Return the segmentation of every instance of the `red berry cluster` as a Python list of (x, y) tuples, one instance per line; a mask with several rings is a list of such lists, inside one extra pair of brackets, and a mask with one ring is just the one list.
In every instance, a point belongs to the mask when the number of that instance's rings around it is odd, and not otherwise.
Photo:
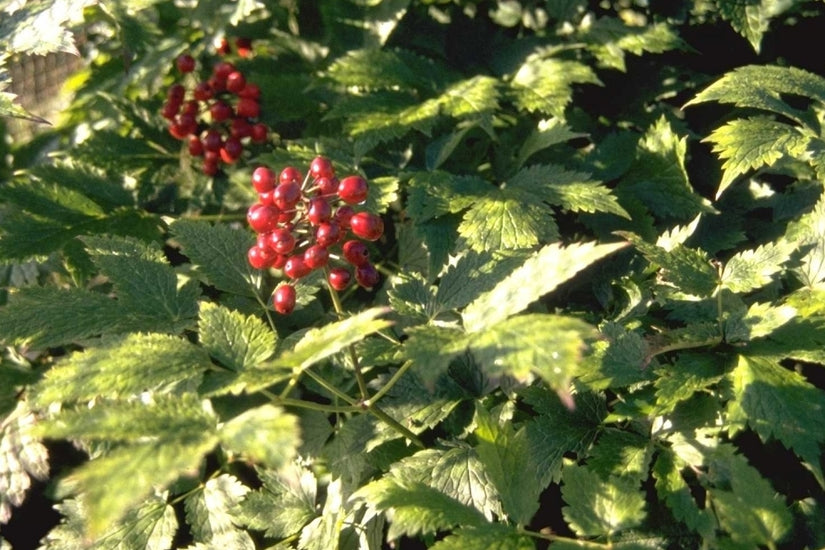
[[(336, 176), (332, 164), (326, 157), (314, 158), (305, 179), (296, 167), (285, 167), (278, 175), (266, 166), (257, 166), (252, 175), (252, 184), (260, 199), (248, 209), (247, 218), (249, 225), (258, 234), (257, 243), (248, 250), (248, 262), (256, 269), (279, 268), (292, 281), (299, 279), (318, 269), (325, 269), (329, 286), (337, 292), (346, 289), (354, 279), (362, 287), (371, 288), (379, 282), (379, 273), (370, 261), (368, 248), (364, 241), (375, 241), (383, 235), (384, 226), (381, 217), (369, 211), (356, 211), (352, 206), (364, 202), (368, 195), (369, 187), (367, 181), (359, 175), (351, 175), (339, 180)], [(289, 314), (295, 306), (295, 289), (290, 282), (277, 287), (272, 296), (273, 307), (280, 313)]]
[[(247, 81), (244, 74), (229, 61), (219, 61), (213, 65), (210, 77), (197, 83), (190, 92), (180, 81), (168, 89), (166, 101), (162, 109), (162, 116), (169, 121), (169, 132), (175, 138), (186, 141), (190, 155), (203, 158), (202, 172), (214, 176), (220, 168), (221, 163), (232, 164), (240, 158), (245, 145), (251, 142), (262, 143), (267, 140), (268, 127), (257, 120), (260, 113), (260, 88), (255, 84)], [(196, 68), (196, 61), (190, 54), (182, 54), (176, 60), (177, 71), (184, 74), (193, 73)]]

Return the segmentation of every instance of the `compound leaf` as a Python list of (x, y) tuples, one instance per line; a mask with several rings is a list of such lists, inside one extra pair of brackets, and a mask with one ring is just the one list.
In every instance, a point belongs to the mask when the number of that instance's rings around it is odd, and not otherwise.
[(511, 83), (511, 89), (517, 108), (531, 112), (537, 112), (564, 120), (566, 107), (572, 98), (572, 85), (577, 84), (602, 84), (591, 67), (578, 62), (530, 55), (513, 76)]
[(278, 407), (270, 405), (263, 405), (246, 411), (224, 423), (219, 430), (219, 436), (224, 446), (233, 452), (241, 455), (252, 461), (262, 463), (271, 468), (278, 468), (292, 459), (296, 449), (300, 446), (300, 439), (297, 418)]
[(564, 467), (562, 481), (562, 498), (567, 504), (562, 510), (563, 516), (577, 534), (581, 536), (610, 536), (618, 532), (638, 526), (645, 518), (645, 500), (637, 480), (611, 476), (605, 481), (595, 472), (584, 466), (572, 465)]
[(274, 352), (277, 341), (277, 335), (257, 317), (247, 316), (219, 305), (201, 301), (198, 327), (200, 343), (209, 354), (227, 368), (237, 371), (253, 367), (270, 357)]
[(238, 520), (253, 529), (264, 531), (267, 536), (275, 538), (286, 538), (297, 533), (316, 516), (316, 501), (317, 485), (315, 477), (310, 471), (293, 465), (277, 471), (259, 469), (258, 473), (262, 481), (262, 488), (248, 493), (236, 513)]
[(49, 452), (32, 431), (37, 421), (35, 416), (24, 401), (18, 401), (16, 408), (0, 422), (0, 484), (4, 489), (0, 495), (0, 524), (8, 523), (12, 515), (12, 508), (22, 506), (31, 485), (31, 478), (43, 481), (49, 476)]
[(744, 293), (760, 288), (770, 283), (773, 276), (781, 270), (784, 263), (790, 260), (790, 255), (797, 245), (781, 238), (778, 242), (769, 243), (752, 250), (748, 250), (737, 253), (728, 260), (721, 274), (721, 284), (733, 292)]
[(255, 546), (249, 534), (234, 525), (234, 510), (249, 492), (249, 488), (244, 485), (234, 476), (227, 474), (222, 474), (205, 482), (201, 490), (192, 494), (184, 501), (187, 523), (191, 529), (194, 541), (198, 543), (207, 543), (213, 547), (237, 548), (239, 550), (253, 550)]

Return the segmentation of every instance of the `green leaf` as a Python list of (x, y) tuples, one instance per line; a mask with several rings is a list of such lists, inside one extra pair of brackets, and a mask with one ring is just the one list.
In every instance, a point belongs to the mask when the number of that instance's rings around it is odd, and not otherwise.
[(10, 117), (40, 123), (50, 123), (45, 119), (35, 115), (26, 110), (16, 101), (18, 96), (13, 93), (2, 91), (5, 86), (6, 82), (0, 79), (0, 117)]
[(435, 299), (435, 287), (428, 284), (422, 275), (414, 273), (407, 275), (396, 275), (391, 280), (391, 287), (388, 291), (389, 303), (394, 313), (400, 316), (405, 323), (416, 324), (424, 324), (437, 316), (441, 309)]
[(411, 537), (421, 534), (431, 534), (457, 526), (477, 526), (486, 524), (484, 516), (474, 508), (465, 505), (435, 489), (419, 482), (404, 481), (391, 477), (385, 477), (364, 486), (354, 493), (353, 498), (364, 502), (371, 508), (379, 512), (393, 511), (387, 537), (393, 539), (403, 535)]
[(731, 374), (734, 397), (728, 404), (729, 420), (737, 431), (746, 425), (756, 431), (764, 442), (776, 438), (797, 454), (814, 474), (821, 485), (825, 488), (825, 480), (821, 465), (821, 445), (825, 440), (825, 393), (810, 384), (800, 375), (784, 368), (773, 361), (756, 356), (740, 356), (738, 364)]
[(219, 305), (201, 301), (198, 327), (200, 343), (209, 354), (227, 368), (238, 371), (253, 367), (271, 357), (274, 352), (277, 341), (277, 335), (257, 317), (247, 316)]
[(617, 191), (620, 197), (628, 194), (644, 203), (654, 215), (663, 218), (691, 218), (700, 212), (714, 212), (708, 201), (693, 191), (685, 166), (687, 139), (679, 136), (664, 116), (650, 126), (637, 145), (635, 160), (620, 181)]
[(755, 249), (740, 252), (731, 257), (724, 266), (721, 275), (721, 284), (733, 292), (744, 293), (763, 287), (772, 281), (772, 276), (781, 271), (784, 263), (790, 260), (790, 255), (797, 245), (783, 239), (776, 242), (766, 244)]
[(222, 474), (206, 481), (201, 490), (190, 495), (184, 501), (187, 523), (190, 527), (195, 543), (207, 543), (212, 547), (236, 548), (240, 550), (253, 550), (255, 545), (249, 534), (234, 525), (234, 510), (249, 492), (249, 488), (244, 485), (234, 476), (227, 474)]
[(607, 323), (601, 327), (603, 338), (593, 344), (593, 353), (582, 362), (578, 380), (594, 390), (599, 389), (623, 387), (651, 379), (651, 371), (645, 368), (650, 361), (650, 347), (643, 337), (636, 331), (629, 331), (619, 324)]
[(205, 222), (189, 220), (177, 220), (171, 227), (173, 236), (181, 245), (183, 253), (187, 255), (196, 269), (196, 273), (204, 282), (224, 291), (245, 296), (254, 296), (258, 295), (259, 275), (250, 267), (246, 257), (246, 251), (254, 242), (252, 235), (247, 231), (232, 229), (228, 226), (219, 224), (211, 225)]
[(479, 459), (492, 482), (498, 491), (503, 511), (511, 521), (521, 525), (528, 524), (539, 507), (539, 496), (545, 487), (537, 482), (534, 476), (518, 474), (522, 472), (536, 472), (536, 458), (530, 454), (531, 446), (524, 428), (516, 431), (509, 421), (500, 422), (477, 402), (475, 419), (477, 427), (473, 433), (477, 440), (475, 448)]
[(404, 343), (403, 348), (404, 357), (412, 361), (412, 369), (421, 379), (427, 388), (434, 389), (436, 381), (446, 372), (452, 359), (462, 353), (466, 348), (469, 340), (464, 332), (456, 328), (428, 325), (413, 327), (407, 330), (408, 338)]
[(723, 166), (724, 173), (716, 194), (717, 199), (738, 177), (755, 169), (772, 166), (783, 157), (800, 158), (804, 155), (811, 141), (811, 136), (805, 134), (794, 126), (762, 116), (756, 116), (749, 118), (732, 120), (714, 131), (705, 141), (713, 142), (713, 152), (717, 153), (724, 161)]
[(671, 449), (664, 449), (658, 456), (653, 466), (652, 474), (655, 480), (655, 486), (657, 494), (665, 503), (671, 511), (676, 519), (684, 523), (691, 529), (709, 539), (713, 537), (713, 519), (706, 509), (696, 502), (689, 486), (680, 472), (686, 465)]
[(664, 23), (660, 23), (647, 26), (633, 26), (626, 24), (618, 18), (612, 17), (602, 17), (586, 26), (582, 24), (581, 38), (588, 42), (587, 46), (594, 54), (599, 61), (600, 65), (622, 71), (626, 71), (625, 55), (626, 51), (636, 55), (641, 55), (646, 52), (659, 53), (682, 47), (683, 43), (671, 27)]
[(113, 283), (121, 313), (137, 326), (146, 326), (157, 332), (177, 332), (192, 325), (197, 311), (197, 298), (199, 290), (196, 284), (188, 284), (178, 287), (176, 274), (173, 268), (167, 264), (161, 251), (140, 241), (119, 237), (87, 236), (84, 241), (94, 263)]
[(727, 366), (724, 359), (710, 354), (688, 353), (681, 353), (673, 364), (668, 364), (656, 370), (654, 385), (656, 389), (656, 406), (658, 411), (665, 413), (671, 412), (680, 403), (689, 399), (697, 392), (709, 390), (724, 378)]
[(795, 244), (805, 253), (801, 261), (801, 265), (792, 270), (808, 289), (818, 289), (825, 278), (825, 197), (820, 197), (812, 210), (796, 220), (791, 221), (788, 225), (784, 239)]
[(611, 536), (619, 532), (637, 527), (646, 517), (644, 496), (637, 480), (613, 477), (604, 480), (595, 472), (584, 466), (570, 465), (563, 469), (562, 499), (568, 504), (561, 509), (565, 519), (579, 536)]
[(474, 176), (458, 176), (442, 171), (418, 172), (411, 176), (408, 186), (409, 195), (407, 200), (408, 214), (416, 223), (420, 224), (449, 213), (457, 213), (473, 205), (476, 200), (486, 194), (490, 190), (490, 185), (482, 179)]
[(156, 486), (165, 486), (198, 466), (204, 454), (216, 445), (215, 419), (196, 398), (184, 396), (157, 398), (155, 403), (125, 402), (100, 403), (96, 407), (64, 413), (42, 426), (44, 436), (68, 438), (100, 438), (107, 441), (128, 441), (132, 444), (119, 447), (100, 458), (95, 459), (74, 470), (61, 485), (61, 494), (77, 493), (88, 513), (85, 523), (89, 536), (96, 537), (104, 533), (131, 509), (143, 501)]
[(720, 14), (725, 19), (729, 21), (734, 30), (747, 39), (756, 53), (760, 52), (762, 39), (765, 32), (768, 31), (771, 19), (780, 14), (795, 3), (778, 0), (750, 0), (743, 2), (739, 0), (716, 0), (716, 4)]
[(205, 352), (185, 339), (170, 335), (134, 333), (105, 339), (100, 344), (80, 352), (76, 352), (46, 372), (45, 376), (32, 390), (32, 400), (44, 407), (57, 402), (67, 403), (90, 400), (97, 397), (116, 398), (134, 396), (146, 391), (166, 393), (178, 393), (185, 388), (197, 387), (204, 371), (211, 367), (211, 362)]
[(263, 405), (246, 411), (223, 424), (219, 431), (222, 444), (229, 450), (254, 461), (262, 463), (271, 468), (278, 468), (292, 460), (300, 443), (300, 439), (297, 418), (284, 412), (281, 408), (270, 405)]
[(537, 127), (524, 141), (519, 149), (516, 162), (516, 168), (521, 168), (527, 160), (534, 154), (557, 144), (565, 142), (569, 140), (588, 136), (587, 134), (574, 132), (560, 120), (556, 118), (540, 120)]
[(601, 432), (595, 444), (590, 450), (587, 465), (589, 469), (599, 474), (602, 479), (619, 478), (635, 481), (640, 483), (647, 479), (649, 467), (654, 451), (649, 438), (632, 432), (608, 428)]
[(335, 60), (327, 70), (327, 75), (338, 83), (344, 86), (395, 89), (437, 89), (443, 82), (445, 75), (442, 68), (431, 60), (411, 52), (397, 49), (393, 50), (387, 49), (368, 48), (350, 51), (345, 55)]
[(33, 431), (38, 419), (22, 399), (9, 415), (4, 414), (0, 423), (0, 484), (4, 489), (0, 495), (0, 524), (7, 524), (12, 516), (12, 508), (20, 507), (24, 502), (31, 485), (31, 477), (44, 482), (49, 477), (49, 452)]
[(489, 524), (484, 526), (462, 528), (458, 529), (443, 539), (430, 546), (431, 550), (534, 550), (535, 546), (532, 538), (521, 534), (512, 527), (500, 524)]
[(487, 374), (492, 378), (511, 376), (520, 382), (530, 382), (535, 375), (539, 377), (552, 388), (561, 391), (566, 391), (587, 347), (587, 340), (592, 340), (597, 334), (596, 328), (580, 320), (570, 317), (542, 314), (526, 314), (509, 318), (473, 335), (468, 346)]
[(36, 55), (43, 55), (53, 52), (64, 52), (77, 54), (73, 33), (67, 28), (67, 24), (73, 21), (82, 20), (82, 11), (83, 5), (65, 0), (56, 2), (34, 2), (23, 5), (16, 5), (5, 2), (3, 8), (3, 19), (0, 23), (0, 43), (5, 51), (26, 53)]
[(572, 99), (572, 85), (577, 84), (602, 84), (590, 67), (579, 62), (550, 58), (543, 58), (538, 55), (530, 55), (514, 74), (511, 81), (511, 90), (516, 105), (519, 109), (549, 115), (564, 121), (566, 107)]
[(724, 329), (725, 341), (729, 343), (745, 342), (767, 336), (796, 317), (798, 312), (795, 308), (785, 305), (776, 307), (766, 303), (753, 303), (742, 316), (733, 316), (725, 321)]
[(466, 307), (462, 315), (465, 328), (470, 332), (476, 332), (491, 327), (511, 316), (524, 310), (533, 302), (573, 277), (580, 271), (607, 255), (624, 247), (625, 243), (602, 244), (588, 243), (577, 243), (566, 247), (556, 244), (548, 245), (535, 253), (491, 290), (481, 295)]
[(263, 531), (266, 536), (274, 538), (286, 538), (297, 533), (316, 516), (316, 501), (317, 485), (315, 477), (309, 470), (293, 465), (276, 471), (262, 470), (258, 472), (263, 484), (261, 488), (248, 494), (241, 503), (236, 515), (239, 520), (252, 529)]
[(525, 261), (529, 254), (522, 251), (508, 252), (504, 251), (479, 253), (474, 251), (467, 251), (447, 268), (441, 277), (437, 286), (435, 299), (442, 310), (463, 308), (483, 293), (490, 290), (509, 273)]

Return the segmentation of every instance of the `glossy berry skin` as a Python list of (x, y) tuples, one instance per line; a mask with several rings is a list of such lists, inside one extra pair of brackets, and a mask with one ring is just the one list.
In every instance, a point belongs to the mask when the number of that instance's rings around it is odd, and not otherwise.
[(253, 186), (258, 193), (265, 193), (271, 191), (275, 188), (276, 174), (269, 168), (265, 166), (259, 166), (252, 172), (252, 182)]
[(230, 137), (225, 141), (224, 145), (220, 150), (220, 154), (222, 161), (228, 164), (233, 163), (239, 159), (243, 151), (243, 147), (239, 139), (235, 137)]
[(226, 78), (226, 88), (228, 92), (237, 93), (243, 90), (246, 85), (246, 81), (244, 75), (239, 71), (236, 70), (229, 73)]
[(348, 269), (341, 267), (336, 267), (329, 270), (328, 279), (329, 284), (334, 290), (339, 291), (345, 290), (349, 285), (352, 279), (352, 274)]
[(240, 98), (236, 107), (236, 111), (239, 116), (250, 118), (257, 118), (260, 113), (260, 106), (257, 100), (249, 98)]
[(205, 151), (219, 151), (223, 144), (223, 140), (221, 135), (218, 131), (214, 129), (210, 129), (205, 132), (202, 139)]
[(274, 292), (272, 298), (272, 303), (275, 310), (279, 313), (285, 315), (291, 313), (294, 309), (296, 301), (296, 293), (294, 287), (288, 284), (279, 286)]
[(370, 263), (365, 264), (357, 267), (355, 273), (356, 280), (360, 286), (369, 289), (375, 286), (380, 280), (380, 276), (376, 268)]
[(227, 120), (233, 116), (233, 110), (231, 106), (226, 103), (222, 101), (217, 101), (211, 105), (209, 109), (211, 115), (214, 122), (221, 122)]
[(339, 225), (333, 222), (323, 222), (317, 227), (315, 236), (317, 244), (327, 247), (337, 243), (342, 238), (343, 234)]
[(329, 253), (326, 247), (316, 244), (307, 248), (304, 253), (304, 264), (310, 269), (317, 269), (326, 265), (329, 257)]
[(190, 135), (188, 139), (188, 150), (191, 156), (203, 156), (204, 152), (204, 147), (202, 141), (198, 137), (194, 135)]
[(212, 99), (214, 96), (214, 92), (212, 88), (208, 82), (199, 82), (196, 86), (193, 92), (194, 98), (199, 101), (206, 101)]
[(176, 62), (176, 66), (178, 70), (182, 73), (189, 73), (194, 71), (196, 65), (196, 61), (191, 55), (187, 54), (182, 54), (177, 57)]
[(309, 274), (312, 270), (305, 262), (302, 255), (296, 255), (294, 256), (290, 256), (286, 261), (283, 268), (284, 274), (291, 279), (297, 279)]
[(316, 197), (310, 200), (307, 211), (307, 218), (312, 225), (318, 225), (331, 219), (332, 212), (332, 208), (326, 199)]
[(213, 68), (213, 74), (217, 79), (225, 81), (227, 80), (230, 74), (236, 70), (233, 64), (226, 62), (218, 62)]
[(284, 255), (291, 253), (294, 249), (297, 241), (291, 231), (285, 228), (277, 228), (268, 234), (268, 245), (279, 254)]
[(295, 181), (287, 183), (280, 183), (274, 190), (273, 199), (276, 205), (282, 210), (288, 210), (294, 208), (301, 196), (301, 192), (300, 185)]
[(335, 174), (333, 166), (330, 160), (324, 157), (319, 156), (319, 157), (314, 158), (310, 165), (310, 173), (313, 178), (333, 178)]
[(375, 214), (368, 212), (358, 212), (351, 217), (350, 222), (350, 229), (355, 235), (369, 241), (374, 241), (382, 236), (384, 228), (383, 220)]
[(338, 207), (333, 218), (335, 222), (339, 224), (342, 229), (346, 229), (350, 227), (350, 223), (351, 219), (354, 214), (354, 210), (349, 205), (343, 205)]
[(302, 178), (300, 171), (293, 167), (289, 166), (283, 168), (279, 175), (279, 183), (301, 182)]
[(361, 240), (349, 240), (344, 243), (342, 247), (343, 254), (346, 261), (355, 266), (360, 266), (369, 263), (369, 252), (367, 247)]
[(279, 214), (280, 213), (276, 207), (259, 204), (255, 204), (250, 207), (247, 213), (247, 220), (251, 228), (258, 233), (263, 233), (268, 232), (274, 229), (277, 223)]
[(336, 195), (339, 184), (339, 180), (334, 177), (320, 177), (315, 180), (315, 186), (316, 186), (318, 195), (327, 196)]
[(337, 191), (339, 197), (345, 202), (349, 204), (357, 204), (363, 202), (367, 198), (369, 190), (368, 185), (365, 179), (359, 176), (349, 176), (341, 179)]
[(270, 267), (278, 255), (269, 248), (256, 245), (249, 249), (247, 255), (249, 263), (253, 268), (261, 270)]
[(257, 143), (261, 143), (265, 142), (267, 138), (268, 130), (266, 124), (262, 123), (257, 123), (252, 125), (250, 135), (253, 142)]

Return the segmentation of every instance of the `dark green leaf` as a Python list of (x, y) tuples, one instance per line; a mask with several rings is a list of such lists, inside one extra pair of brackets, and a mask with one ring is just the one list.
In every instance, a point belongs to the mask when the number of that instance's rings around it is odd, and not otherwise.
[(641, 491), (637, 480), (613, 477), (603, 481), (598, 474), (583, 466), (571, 465), (563, 469), (562, 497), (567, 504), (562, 510), (565, 519), (579, 536), (608, 536), (635, 527), (641, 523), (646, 517), (644, 496)]

